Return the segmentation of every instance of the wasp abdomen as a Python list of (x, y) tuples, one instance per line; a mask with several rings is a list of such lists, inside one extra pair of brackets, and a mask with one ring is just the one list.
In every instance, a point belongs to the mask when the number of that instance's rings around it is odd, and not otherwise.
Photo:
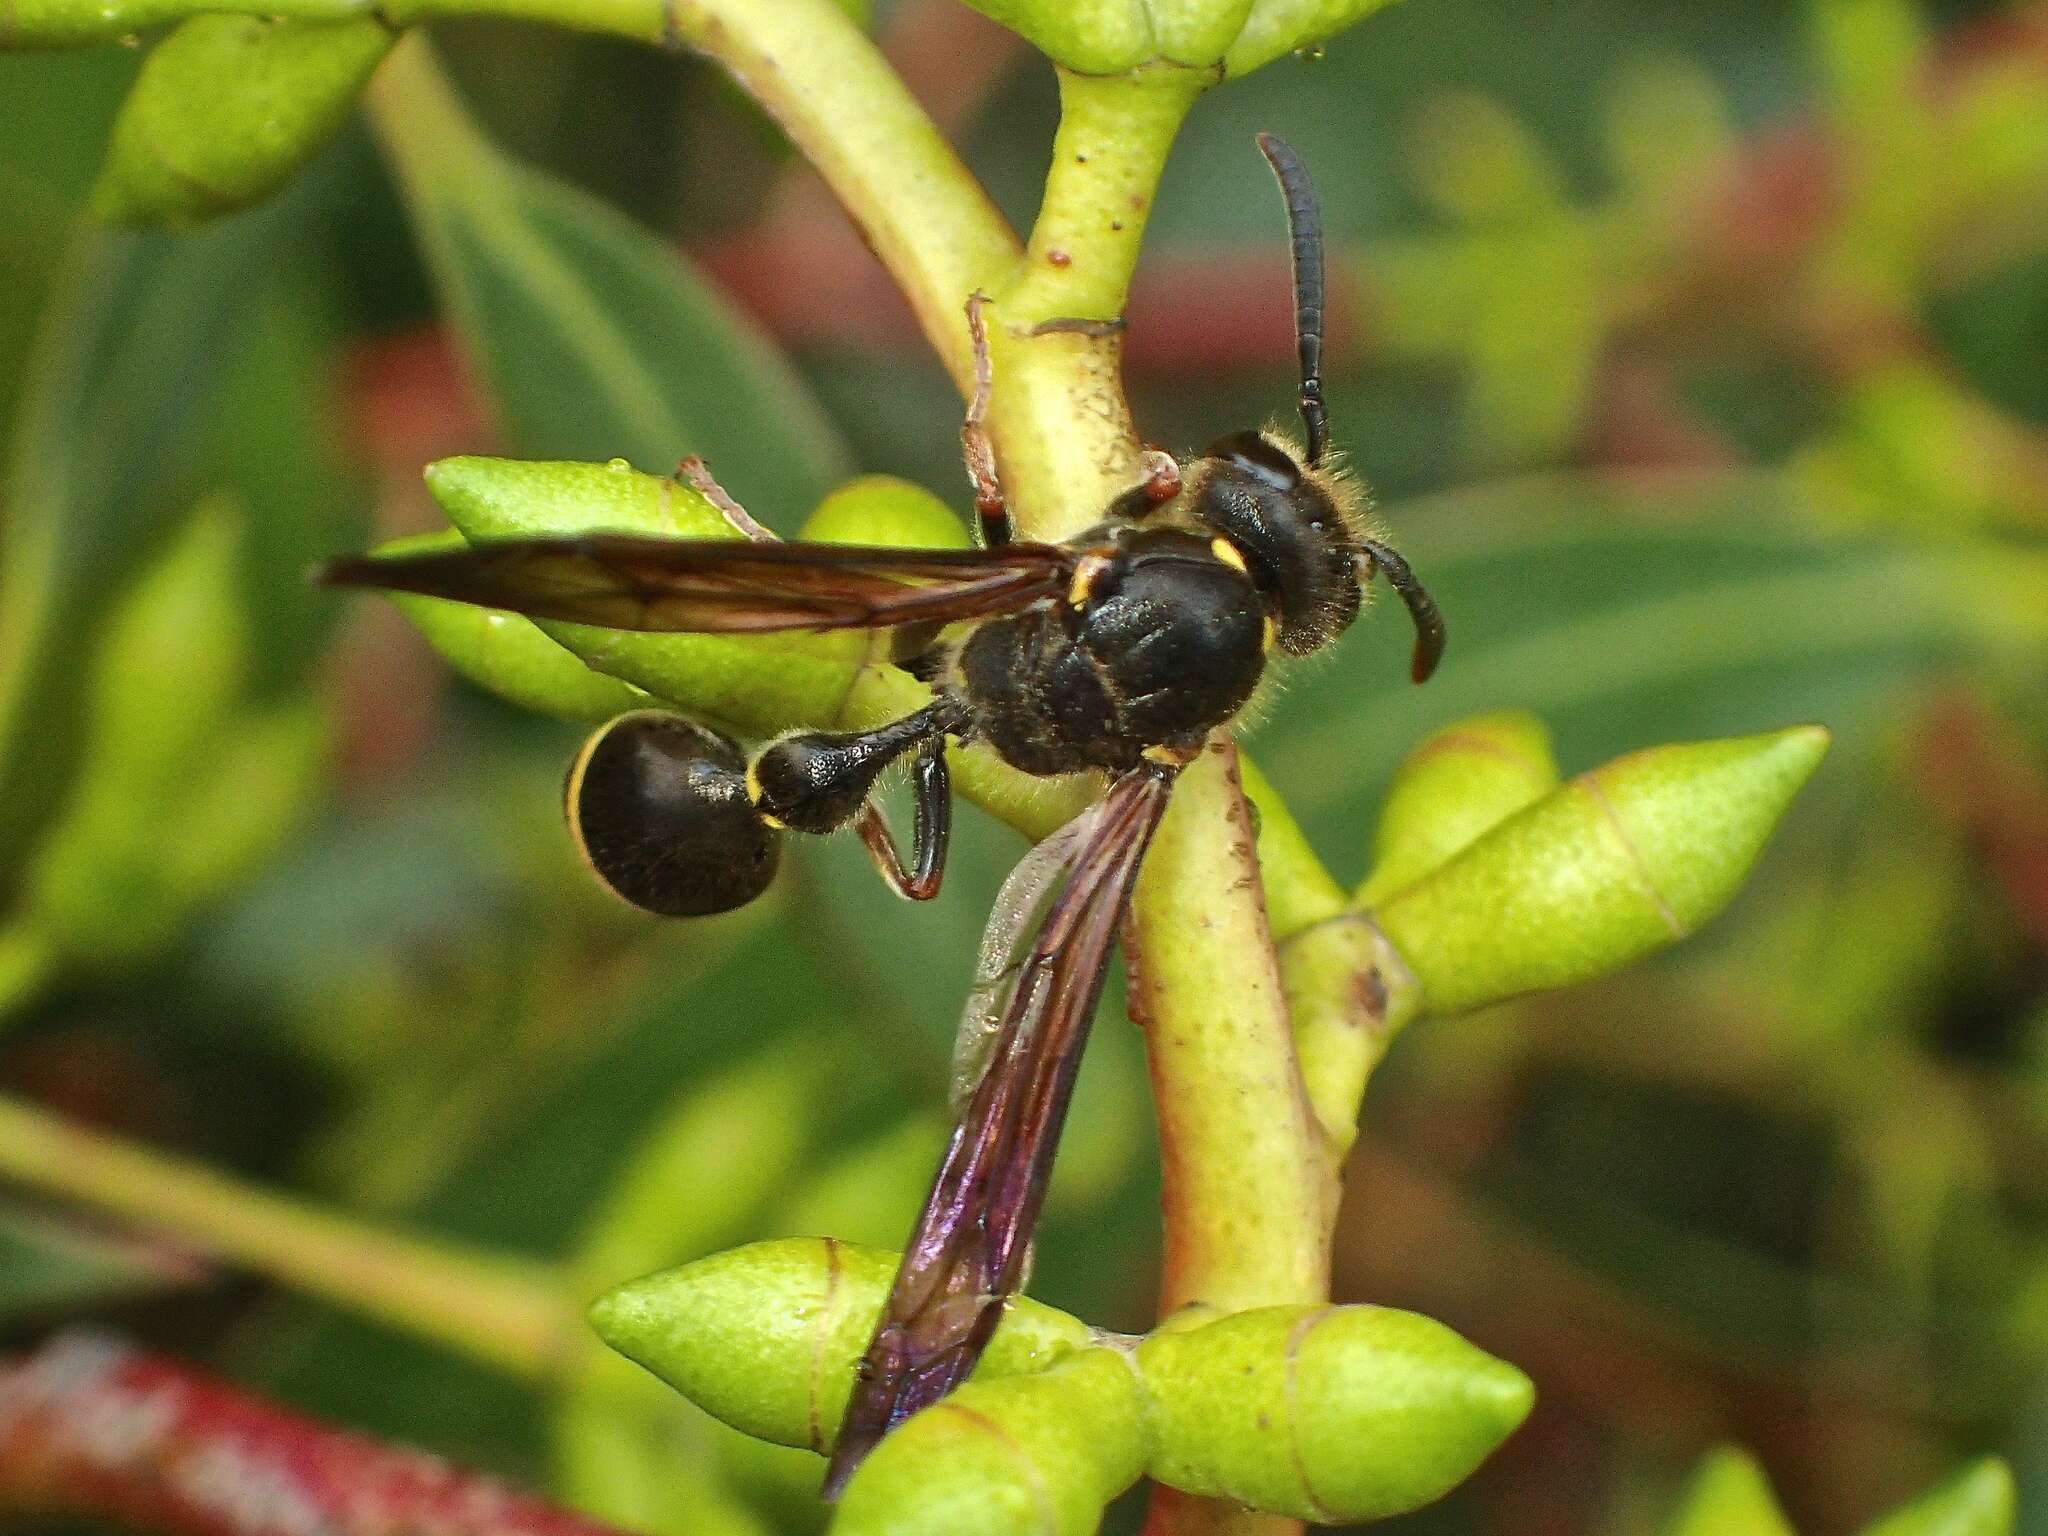
[(729, 738), (680, 716), (641, 710), (612, 720), (591, 737), (571, 767), (565, 790), (566, 811), (574, 839), (593, 872), (606, 887), (631, 904), (664, 916), (701, 916), (741, 907), (765, 890), (777, 869), (780, 842), (750, 804), (745, 785), (745, 759)]

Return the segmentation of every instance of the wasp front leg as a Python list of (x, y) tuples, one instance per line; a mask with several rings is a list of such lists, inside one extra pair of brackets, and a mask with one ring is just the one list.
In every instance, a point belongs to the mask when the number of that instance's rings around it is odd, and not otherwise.
[(998, 472), (992, 443), (985, 424), (992, 388), (992, 365), (984, 309), (988, 298), (977, 290), (966, 302), (966, 317), (971, 342), (975, 384), (961, 432), (964, 458), (974, 498), (984, 548), (998, 548), (1011, 542), (1012, 530), (1005, 496)]
[(677, 477), (699, 493), (717, 509), (732, 528), (751, 541), (759, 543), (778, 543), (778, 536), (756, 520), (722, 486), (713, 475), (704, 459), (692, 454), (678, 464)]

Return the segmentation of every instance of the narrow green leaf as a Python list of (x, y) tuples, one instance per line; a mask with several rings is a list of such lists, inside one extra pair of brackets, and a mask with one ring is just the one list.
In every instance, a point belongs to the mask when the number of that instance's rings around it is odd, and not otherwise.
[(588, 195), (501, 155), (471, 123), (417, 38), (391, 57), (373, 90), (374, 117), (466, 355), (515, 448), (528, 455), (601, 460), (623, 457), (644, 470), (665, 474), (684, 455), (700, 454), (741, 502), (770, 522), (807, 512), (845, 474), (846, 454), (802, 383), (769, 344), (722, 300), (671, 247)]
[(1932, 545), (1829, 531), (1790, 476), (1743, 473), (1658, 487), (1596, 479), (1526, 478), (1386, 508), (1403, 551), (1437, 597), (1450, 623), (1450, 650), (1437, 676), (1418, 689), (1404, 675), (1408, 640), (1398, 605), (1378, 601), (1342, 643), (1337, 665), (1296, 669), (1254, 746), (1318, 847), (1350, 845), (1403, 754), (1421, 737), (1464, 717), (1514, 704), (1544, 719), (1564, 760), (1601, 761), (1649, 741), (1691, 739), (1801, 719), (1822, 720), (1844, 737), (1887, 724), (1895, 690), (1923, 672), (1957, 665), (2028, 679), (2048, 665), (2048, 561), (2022, 546), (1957, 540)]
[(826, 1083), (828, 1057), (812, 1045), (791, 1043), (766, 1050), (738, 1067), (686, 1089), (635, 1150), (590, 1221), (573, 1265), (593, 1293), (660, 1268), (699, 1258), (717, 1244), (743, 1236), (749, 1216), (792, 1180), (813, 1136)]
[[(25, 882), (27, 916), (72, 964), (96, 968), (130, 963), (157, 950), (199, 904), (216, 895), (277, 844), (308, 802), (325, 734), (316, 700), (299, 697), (262, 712), (251, 708), (252, 637), (235, 578), (239, 517), (229, 504), (203, 505), (178, 538), (126, 596), (79, 682), (87, 710), (85, 750), (63, 814), (43, 842)], [(176, 658), (176, 686), (165, 686), (164, 658)]]
[(0, 870), (14, 872), (69, 781), (83, 716), (74, 678), (111, 604), (151, 553), (163, 512), (184, 501), (176, 482), (191, 460), (191, 441), (241, 337), (301, 210), (294, 196), (199, 235), (177, 239), (154, 233), (89, 235), (81, 242), (34, 359), (3, 489), (6, 541), (0, 548)]

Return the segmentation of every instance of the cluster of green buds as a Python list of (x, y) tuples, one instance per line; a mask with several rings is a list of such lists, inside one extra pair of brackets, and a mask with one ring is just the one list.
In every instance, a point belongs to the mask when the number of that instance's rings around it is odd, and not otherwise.
[[(1527, 1379), (1436, 1323), (1408, 1312), (1368, 1306), (1273, 1306), (1217, 1317), (1192, 1308), (1140, 1340), (1102, 1333), (1053, 1308), (1022, 1299), (1010, 1308), (973, 1382), (884, 1441), (847, 1490), (838, 1531), (1093, 1531), (1105, 1504), (1143, 1474), (1185, 1490), (1326, 1524), (1378, 1518), (1428, 1503), (1458, 1482), (1526, 1416), (1533, 1394)], [(823, 1239), (784, 1239), (737, 1248), (619, 1288), (598, 1301), (592, 1316), (603, 1338), (725, 1422), (768, 1441), (820, 1451), (829, 1447), (897, 1260), (894, 1254)]]

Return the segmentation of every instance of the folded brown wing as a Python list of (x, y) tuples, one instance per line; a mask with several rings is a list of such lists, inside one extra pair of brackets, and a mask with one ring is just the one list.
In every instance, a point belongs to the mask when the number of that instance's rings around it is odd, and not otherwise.
[(1162, 771), (1140, 768), (1114, 781), (1072, 854), (1067, 876), (1020, 967), (982, 1076), (967, 1100), (863, 1361), (826, 1475), (825, 1496), (834, 1497), (868, 1451), (898, 1422), (945, 1396), (968, 1375), (994, 1331), (1006, 1302), (1021, 1286), (1028, 1248), (1114, 940), (1147, 846), (1167, 803), (1172, 779)]
[(409, 555), (348, 557), (331, 562), (318, 573), (322, 583), (404, 591), (549, 619), (635, 631), (732, 633), (886, 627), (916, 622), (949, 622), (1010, 612), (1067, 589), (1074, 556), (1059, 546), (1025, 543), (994, 549), (942, 550), (726, 540), (676, 540), (596, 533), (574, 538), (513, 539)]

